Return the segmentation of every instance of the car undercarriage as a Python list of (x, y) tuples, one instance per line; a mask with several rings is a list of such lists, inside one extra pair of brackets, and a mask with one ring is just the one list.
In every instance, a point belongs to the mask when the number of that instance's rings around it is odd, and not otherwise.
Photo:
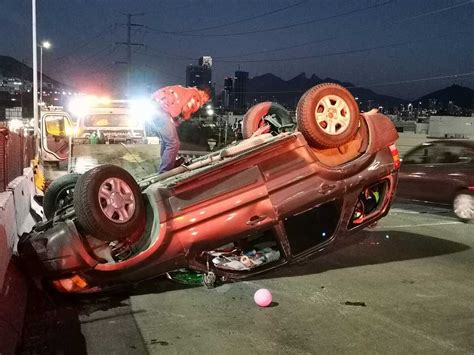
[(397, 185), (399, 158), (394, 144), (397, 138), (396, 130), (388, 118), (375, 112), (357, 114), (359, 120), (353, 135), (341, 145), (324, 147), (309, 143), (304, 132), (264, 133), (191, 161), (163, 174), (154, 175), (136, 182), (125, 170), (113, 165), (98, 166), (79, 176), (75, 185), (73, 200), (57, 211), (51, 219), (38, 224), (32, 233), (21, 240), (19, 250), (31, 274), (41, 283), (45, 282), (62, 292), (96, 292), (137, 282), (185, 268), (202, 273), (205, 285), (212, 287), (218, 282), (245, 278), (309, 256), (348, 239), (359, 230), (372, 224), (387, 214)]

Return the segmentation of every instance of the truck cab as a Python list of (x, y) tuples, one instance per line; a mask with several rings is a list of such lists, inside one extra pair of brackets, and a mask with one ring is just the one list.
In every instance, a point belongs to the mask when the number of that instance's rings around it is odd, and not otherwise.
[(99, 100), (89, 106), (83, 114), (77, 115), (77, 127), (74, 141), (78, 143), (78, 140), (109, 144), (121, 143), (130, 144), (140, 144), (146, 142), (146, 137), (144, 125), (144, 121), (135, 115), (131, 102), (127, 100)]

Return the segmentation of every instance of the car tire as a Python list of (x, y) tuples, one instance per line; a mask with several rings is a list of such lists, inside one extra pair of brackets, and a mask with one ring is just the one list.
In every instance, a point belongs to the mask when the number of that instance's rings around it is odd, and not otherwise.
[(73, 194), (75, 186), (81, 174), (74, 173), (70, 173), (62, 176), (56, 179), (49, 185), (44, 194), (43, 203), (43, 208), (44, 214), (47, 219), (51, 219), (54, 215), (56, 211), (67, 205), (72, 204), (73, 200)]
[(145, 228), (145, 208), (140, 189), (136, 181), (126, 170), (114, 165), (101, 165), (88, 171), (79, 178), (74, 193), (74, 205), (79, 226), (87, 233), (102, 241), (113, 241), (141, 235)]
[(453, 210), (455, 214), (460, 220), (464, 222), (468, 222), (474, 219), (474, 196), (466, 192), (461, 192), (456, 195), (453, 201)]
[[(279, 104), (269, 101), (265, 101), (257, 104), (251, 107), (246, 113), (243, 118), (242, 125), (242, 134), (244, 139), (248, 139), (260, 128), (265, 125), (264, 117), (268, 115), (275, 115), (276, 119), (281, 123), (286, 121), (289, 117), (289, 112), (284, 107)], [(269, 133), (269, 131), (265, 131), (264, 133)], [(270, 131), (271, 133), (271, 126)]]
[(338, 147), (347, 143), (354, 138), (360, 123), (359, 108), (354, 98), (348, 90), (338, 84), (330, 83), (323, 83), (308, 90), (300, 99), (298, 103), (296, 113), (298, 128), (310, 145), (315, 148), (333, 148)]

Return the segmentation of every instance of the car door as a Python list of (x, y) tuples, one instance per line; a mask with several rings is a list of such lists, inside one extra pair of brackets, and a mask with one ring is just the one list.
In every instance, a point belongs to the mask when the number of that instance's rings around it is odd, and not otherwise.
[(397, 195), (402, 198), (447, 204), (451, 204), (457, 191), (467, 187), (468, 175), (473, 173), (469, 163), (472, 159), (467, 148), (452, 142), (439, 141), (426, 144), (418, 147), (411, 151), (403, 158), (400, 173), (399, 188)]
[(426, 143), (411, 150), (403, 157), (399, 177), (399, 183), (397, 192), (397, 196), (408, 199), (430, 201), (433, 194), (434, 187), (442, 184), (443, 179), (442, 175), (435, 165), (440, 148), (437, 144), (431, 143)]
[(437, 186), (439, 189), (437, 201), (451, 204), (458, 191), (467, 189), (470, 184), (470, 180), (473, 180), (474, 172), (472, 162), (474, 158), (474, 152), (466, 146), (461, 145), (454, 142), (446, 142), (438, 158), (440, 162), (437, 166), (438, 174), (443, 174), (443, 182), (442, 186)]
[(59, 161), (68, 159), (69, 151), (69, 136), (72, 130), (69, 116), (63, 112), (50, 112), (42, 115), (42, 142), (41, 147), (44, 161)]

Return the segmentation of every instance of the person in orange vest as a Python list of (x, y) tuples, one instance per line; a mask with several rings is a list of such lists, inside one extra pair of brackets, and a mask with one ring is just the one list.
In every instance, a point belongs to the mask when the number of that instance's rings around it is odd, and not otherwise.
[(158, 116), (156, 122), (156, 130), (160, 139), (160, 148), (161, 158), (158, 173), (162, 173), (174, 168), (180, 145), (177, 128), (182, 121), (189, 120), (193, 114), (201, 108), (211, 97), (209, 88), (206, 86), (201, 88), (193, 87), (185, 87), (177, 85), (163, 87), (152, 94), (152, 100), (155, 101), (158, 107)]

